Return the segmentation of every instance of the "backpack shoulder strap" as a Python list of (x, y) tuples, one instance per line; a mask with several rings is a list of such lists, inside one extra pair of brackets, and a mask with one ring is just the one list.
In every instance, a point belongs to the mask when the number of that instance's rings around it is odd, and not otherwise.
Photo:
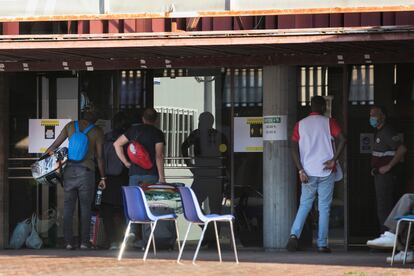
[(75, 132), (80, 132), (79, 127), (78, 121), (74, 121)]
[(87, 125), (89, 126), (83, 130), (83, 132), (85, 135), (96, 125), (93, 124), (89, 124), (91, 125)]

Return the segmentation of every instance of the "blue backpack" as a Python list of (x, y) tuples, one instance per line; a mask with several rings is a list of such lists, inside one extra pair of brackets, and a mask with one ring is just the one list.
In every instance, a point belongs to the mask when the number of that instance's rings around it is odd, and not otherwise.
[(88, 139), (87, 134), (94, 126), (94, 124), (91, 124), (81, 132), (79, 129), (79, 125), (77, 120), (74, 123), (75, 128), (75, 132), (71, 135), (69, 139), (68, 154), (68, 159), (71, 161), (79, 162), (83, 160), (85, 157), (88, 151), (89, 142)]

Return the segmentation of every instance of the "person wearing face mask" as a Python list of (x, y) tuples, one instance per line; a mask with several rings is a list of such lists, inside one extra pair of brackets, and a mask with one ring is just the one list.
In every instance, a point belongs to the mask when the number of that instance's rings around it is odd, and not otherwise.
[(374, 106), (370, 109), (370, 116), (369, 123), (375, 130), (375, 134), (371, 162), (371, 174), (374, 178), (377, 204), (377, 214), (379, 222), (381, 226), (381, 232), (386, 231), (384, 223), (388, 215), (392, 210), (394, 205), (395, 177), (392, 170), (403, 158), (407, 150), (397, 132), (386, 122), (387, 114), (384, 107)]

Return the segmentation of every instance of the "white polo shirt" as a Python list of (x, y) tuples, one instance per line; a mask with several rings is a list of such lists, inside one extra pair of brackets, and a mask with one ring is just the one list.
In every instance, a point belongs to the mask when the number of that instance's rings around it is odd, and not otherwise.
[(292, 137), (293, 141), (299, 144), (300, 161), (305, 171), (308, 176), (324, 177), (331, 174), (331, 170), (325, 170), (324, 162), (331, 160), (334, 156), (333, 140), (341, 134), (341, 129), (334, 119), (313, 112), (307, 117), (296, 123)]

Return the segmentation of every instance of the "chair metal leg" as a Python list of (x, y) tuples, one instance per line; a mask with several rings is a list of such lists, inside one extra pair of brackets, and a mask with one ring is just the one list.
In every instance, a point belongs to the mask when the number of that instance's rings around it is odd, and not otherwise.
[(177, 259), (177, 263), (180, 263), (180, 261), (185, 245), (187, 239), (192, 223), (190, 222), (187, 229), (183, 242), (183, 245), (182, 243), (181, 248)]
[(407, 222), (409, 223), (408, 233), (407, 236), (405, 249), (403, 263), (404, 265), (406, 262), (407, 252), (408, 248), (409, 240), (411, 229), (412, 223), (411, 221)]
[(198, 243), (197, 248), (195, 254), (193, 258), (193, 264), (195, 264), (196, 259), (203, 240), (204, 236), (205, 233), (209, 222), (208, 222), (204, 225), (203, 229), (200, 239)]
[[(154, 255), (156, 255), (156, 251), (155, 236), (155, 226), (154, 229), (154, 233), (152, 239), (153, 247)], [(153, 226), (152, 222), (150, 225), (151, 227), (151, 231), (153, 227)]]
[(217, 222), (215, 220), (214, 222), (215, 234), (216, 236), (217, 248), (219, 256), (220, 263), (221, 261), (222, 263), (222, 260), (221, 251), (219, 238), (217, 226)]
[(399, 228), (401, 221), (400, 219), (397, 224), (396, 230), (394, 243), (392, 255), (391, 260), (391, 266), (393, 265), (395, 254), (396, 249), (397, 245), (398, 236), (399, 232)]
[(177, 240), (178, 250), (179, 252), (181, 248), (180, 247), (179, 233), (178, 226), (176, 218), (174, 221), (176, 230)]
[(155, 227), (156, 229), (157, 221), (156, 222), (155, 220), (154, 225), (153, 227), (151, 222), (151, 232), (149, 238), (147, 242), (146, 249), (144, 254), (143, 261), (146, 261), (147, 256), (151, 242), (153, 238)]
[(122, 242), (118, 257), (118, 261), (122, 260), (121, 259), (126, 246), (126, 242), (130, 231), (131, 225), (131, 221), (129, 221), (129, 222), (126, 229), (124, 236), (123, 242)]
[(234, 232), (233, 227), (233, 221), (231, 220), (228, 222), (230, 223), (230, 227), (232, 239), (233, 246), (235, 257), (236, 262), (237, 264), (239, 263), (237, 251), (235, 240)]

